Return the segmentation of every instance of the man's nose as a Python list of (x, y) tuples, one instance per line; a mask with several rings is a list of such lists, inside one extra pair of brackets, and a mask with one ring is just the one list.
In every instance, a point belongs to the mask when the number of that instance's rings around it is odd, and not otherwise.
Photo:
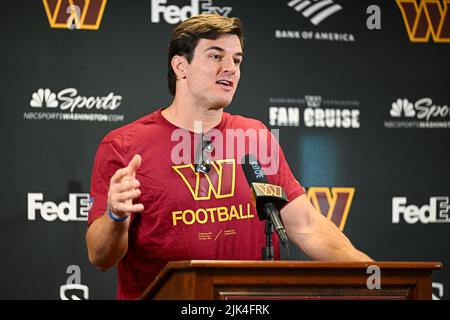
[(224, 59), (223, 62), (223, 71), (227, 72), (228, 73), (234, 74), (237, 70), (237, 65), (236, 65), (233, 57), (229, 57), (231, 58)]

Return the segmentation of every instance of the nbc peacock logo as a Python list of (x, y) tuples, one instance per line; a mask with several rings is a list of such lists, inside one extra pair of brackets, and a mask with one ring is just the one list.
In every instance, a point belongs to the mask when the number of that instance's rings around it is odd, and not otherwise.
[(56, 94), (51, 91), (50, 89), (46, 88), (45, 89), (41, 88), (32, 94), (32, 98), (30, 102), (30, 106), (36, 108), (40, 108), (45, 107), (50, 108), (54, 108), (58, 107), (59, 104), (56, 98)]
[(393, 117), (397, 118), (402, 116), (403, 115), (406, 117), (414, 117), (416, 113), (415, 112), (413, 104), (406, 99), (398, 99), (392, 103), (392, 106), (390, 111), (390, 115)]

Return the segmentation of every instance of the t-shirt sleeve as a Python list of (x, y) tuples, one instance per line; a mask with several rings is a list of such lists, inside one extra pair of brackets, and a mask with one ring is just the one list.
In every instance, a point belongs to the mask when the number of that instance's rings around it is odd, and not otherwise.
[(287, 196), (289, 202), (293, 200), (299, 196), (305, 193), (305, 189), (303, 187), (294, 176), (285, 158), (283, 150), (280, 145), (279, 150), (279, 173), (273, 176), (274, 184), (282, 186)]
[(105, 213), (107, 206), (107, 197), (109, 188), (110, 180), (113, 175), (117, 170), (126, 166), (124, 159), (115, 145), (111, 142), (103, 142), (99, 146), (95, 158), (92, 172), (91, 181), (90, 195), (92, 203), (92, 206), (89, 212), (88, 219), (88, 224), (91, 224), (95, 219), (100, 217)]
[(264, 124), (262, 124), (267, 131), (268, 146), (271, 146), (270, 151), (267, 153), (271, 155), (274, 154), (270, 163), (270, 167), (265, 172), (270, 183), (281, 186), (285, 192), (289, 202), (293, 200), (299, 196), (305, 193), (305, 189), (298, 181), (294, 176), (285, 158), (284, 153), (276, 137), (267, 128)]

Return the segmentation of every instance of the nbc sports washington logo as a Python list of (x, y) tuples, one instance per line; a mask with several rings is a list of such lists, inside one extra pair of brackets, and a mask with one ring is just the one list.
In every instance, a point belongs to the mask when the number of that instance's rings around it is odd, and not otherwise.
[(399, 98), (392, 102), (391, 107), (389, 111), (390, 119), (385, 121), (384, 124), (385, 128), (395, 129), (400, 128), (429, 129), (450, 129), (450, 109), (448, 104), (443, 104), (441, 103), (437, 104), (429, 97), (424, 97), (415, 101), (407, 98)]
[(108, 0), (43, 0), (43, 3), (48, 20), (51, 28), (74, 29), (94, 30), (98, 30), (101, 22), (107, 1)]
[(23, 120), (52, 120), (75, 121), (82, 121), (119, 122), (124, 121), (124, 115), (120, 114), (104, 113), (118, 109), (122, 102), (122, 96), (117, 95), (112, 92), (105, 96), (89, 96), (79, 95), (77, 88), (66, 88), (56, 93), (52, 90), (48, 88), (40, 88), (32, 93), (29, 105), (32, 111), (26, 111), (23, 115)]
[(396, 0), (398, 6), (400, 10), (408, 36), (411, 42), (430, 42), (430, 36), (432, 41), (438, 43), (450, 43), (450, 0)]

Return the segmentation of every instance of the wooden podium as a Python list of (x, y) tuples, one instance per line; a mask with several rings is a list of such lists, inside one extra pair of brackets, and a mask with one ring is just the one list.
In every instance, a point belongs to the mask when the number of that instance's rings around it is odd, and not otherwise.
[[(269, 299), (273, 300), (308, 299), (346, 300), (351, 299), (430, 300), (432, 296), (432, 270), (442, 269), (442, 264), (438, 262), (345, 262), (287, 261), (226, 261), (193, 260), (169, 262), (142, 295), (142, 299), (191, 300), (234, 300)], [(368, 279), (375, 272), (367, 268), (372, 265), (379, 266), (381, 289), (369, 289), (367, 285)]]

